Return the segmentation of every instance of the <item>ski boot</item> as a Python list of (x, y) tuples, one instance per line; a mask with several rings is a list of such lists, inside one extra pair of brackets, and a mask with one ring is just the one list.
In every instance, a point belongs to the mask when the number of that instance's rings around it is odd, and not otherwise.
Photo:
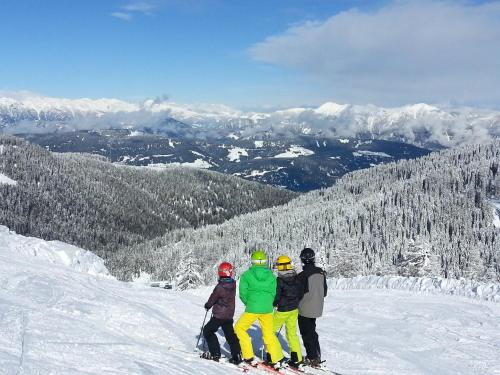
[(300, 370), (304, 369), (303, 368), (303, 363), (298, 360), (298, 357), (297, 352), (291, 352), (290, 354), (290, 358), (288, 362), (288, 365), (293, 368)]
[(283, 358), (275, 363), (269, 363), (270, 366), (277, 370), (282, 369), (288, 367), (289, 358), (284, 357)]
[(244, 362), (249, 365), (253, 367), (257, 367), (257, 366), (260, 362), (259, 360), (254, 357), (247, 359), (243, 359), (243, 363)]
[(236, 354), (238, 355), (233, 355), (228, 361), (228, 362), (237, 366), (243, 362), (241, 355), (242, 354)]
[(201, 358), (209, 360), (212, 360), (216, 362), (219, 362), (220, 358), (220, 355), (213, 355), (208, 351), (204, 351), (200, 356)]
[(321, 360), (318, 356), (317, 358), (307, 358), (304, 360), (304, 364), (310, 367), (315, 368), (320, 368), (321, 366), (322, 361)]

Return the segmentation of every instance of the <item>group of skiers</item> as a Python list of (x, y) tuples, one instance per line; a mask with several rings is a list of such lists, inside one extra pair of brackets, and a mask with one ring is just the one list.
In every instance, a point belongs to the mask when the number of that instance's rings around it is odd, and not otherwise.
[[(316, 319), (322, 315), (324, 300), (327, 294), (327, 287), (325, 271), (315, 265), (315, 253), (311, 248), (304, 248), (300, 254), (303, 270), (297, 274), (289, 257), (284, 255), (277, 258), (276, 265), (278, 275), (277, 279), (272, 270), (268, 268), (268, 260), (265, 253), (258, 249), (251, 254), (251, 267), (241, 275), (239, 286), (239, 296), (246, 309), (232, 328), (235, 308), (236, 283), (233, 272), (233, 266), (227, 262), (221, 263), (218, 269), (219, 281), (205, 305), (206, 311), (213, 307), (211, 320), (202, 329), (209, 350), (201, 355), (204, 358), (217, 361), (221, 358), (220, 348), (216, 333), (221, 327), (230, 348), (232, 357), (229, 362), (239, 365), (242, 361), (254, 366), (260, 361), (255, 358), (250, 335), (248, 331), (254, 322), (258, 320), (262, 331), (262, 337), (267, 353), (265, 360), (267, 364), (275, 368), (286, 366), (300, 367), (303, 363), (317, 368), (321, 362), (321, 353), (316, 326)], [(286, 336), (290, 350), (290, 358), (285, 358), (281, 345), (276, 335), (284, 324), (286, 328)], [(303, 358), (299, 339), (296, 332), (297, 321), (307, 355)]]

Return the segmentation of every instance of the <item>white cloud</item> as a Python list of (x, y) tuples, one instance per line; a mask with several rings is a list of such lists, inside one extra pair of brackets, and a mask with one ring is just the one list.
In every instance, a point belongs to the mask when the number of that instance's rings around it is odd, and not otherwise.
[(153, 14), (153, 12), (157, 7), (153, 4), (148, 2), (141, 1), (137, 2), (131, 2), (126, 5), (121, 7), (118, 11), (111, 13), (111, 16), (117, 18), (127, 21), (133, 20), (134, 14), (141, 14), (149, 16)]
[(132, 2), (122, 8), (125, 10), (131, 12), (137, 12), (145, 14), (150, 15), (155, 8), (153, 4), (145, 2)]
[(112, 15), (111, 16), (122, 20), (129, 21), (132, 19), (132, 15), (130, 13), (120, 12), (114, 12), (110, 14)]
[(306, 22), (292, 27), (279, 35), (270, 36), (250, 49), (251, 56), (258, 61), (293, 68), (319, 80), (333, 99), (352, 102), (369, 102), (388, 105), (410, 102), (456, 102), (476, 104), (495, 104), (500, 100), (500, 47), (500, 2), (496, 1), (480, 5), (475, 5), (462, 1), (422, 1), (395, 1), (375, 11), (350, 10), (333, 16), (324, 21)]

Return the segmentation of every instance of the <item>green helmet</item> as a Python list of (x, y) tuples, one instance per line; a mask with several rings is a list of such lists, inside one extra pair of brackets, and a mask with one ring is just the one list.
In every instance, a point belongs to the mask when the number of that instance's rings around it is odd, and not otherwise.
[(252, 253), (251, 257), (251, 261), (253, 265), (266, 265), (267, 263), (267, 258), (265, 252), (261, 250), (256, 250)]

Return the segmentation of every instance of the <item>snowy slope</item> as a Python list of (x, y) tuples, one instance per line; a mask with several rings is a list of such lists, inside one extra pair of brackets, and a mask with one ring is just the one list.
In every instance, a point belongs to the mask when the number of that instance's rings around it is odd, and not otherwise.
[[(0, 232), (0, 368), (0, 374), (158, 374), (218, 374), (239, 373), (231, 368), (197, 359), (171, 347), (189, 351), (193, 347), (204, 314), (203, 305), (210, 291), (208, 287), (187, 293), (130, 284), (76, 270), (63, 261), (51, 262), (47, 258), (57, 259), (58, 244), (47, 243), (14, 235), (3, 228)], [(453, 296), (422, 295), (405, 291), (385, 290), (330, 290), (326, 303), (324, 317), (317, 321), (324, 356), (331, 367), (345, 374), (404, 374), (499, 374), (500, 360), (497, 355), (500, 344), (500, 304), (479, 301)], [(46, 256), (34, 256), (32, 248), (45, 249)], [(261, 345), (256, 333), (256, 350)], [(237, 316), (243, 308), (238, 302)]]

